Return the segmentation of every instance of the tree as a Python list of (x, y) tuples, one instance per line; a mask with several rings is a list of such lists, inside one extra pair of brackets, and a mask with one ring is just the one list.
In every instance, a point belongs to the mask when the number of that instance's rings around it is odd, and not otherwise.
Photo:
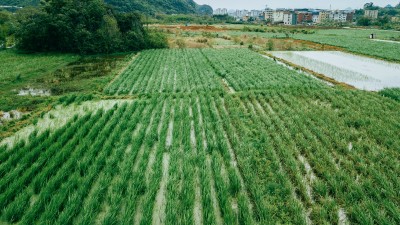
[(385, 16), (379, 17), (377, 21), (378, 25), (383, 26), (389, 23), (390, 21), (390, 17), (386, 15)]
[(201, 5), (197, 7), (197, 13), (201, 15), (211, 15), (213, 14), (213, 10), (211, 6), (207, 5)]
[(357, 25), (362, 26), (367, 26), (371, 25), (372, 20), (370, 19), (372, 18), (364, 17), (360, 17), (357, 21)]
[(374, 6), (374, 4), (375, 3), (372, 2), (364, 4), (364, 9), (369, 10), (377, 10), (380, 8), (378, 6)]
[[(140, 14), (121, 14), (116, 12), (101, 0), (43, 0), (41, 10), (37, 12), (31, 12), (24, 14), (21, 18), (21, 26), (16, 35), (19, 49), (30, 51), (48, 51), (71, 52), (83, 54), (104, 53), (110, 53), (120, 51), (134, 51), (146, 48), (153, 48), (161, 46), (160, 41), (167, 41), (158, 35), (150, 35), (150, 31), (144, 29)], [(151, 38), (158, 38), (155, 42)]]

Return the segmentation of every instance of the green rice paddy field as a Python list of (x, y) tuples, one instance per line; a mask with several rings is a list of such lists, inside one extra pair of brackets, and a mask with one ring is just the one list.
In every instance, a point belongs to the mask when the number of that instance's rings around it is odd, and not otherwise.
[[(282, 66), (251, 51), (243, 49), (184, 49), (180, 50), (152, 50), (141, 52), (124, 72), (103, 88), (109, 107), (94, 101), (90, 107), (81, 106), (83, 111), (74, 115), (69, 114), (63, 123), (50, 123), (58, 116), (45, 116), (31, 129), (23, 129), (12, 138), (3, 140), (0, 145), (0, 224), (246, 224), (400, 224), (400, 204), (400, 102), (376, 93), (332, 87), (314, 78)], [(44, 122), (51, 124), (50, 129), (43, 129)]]

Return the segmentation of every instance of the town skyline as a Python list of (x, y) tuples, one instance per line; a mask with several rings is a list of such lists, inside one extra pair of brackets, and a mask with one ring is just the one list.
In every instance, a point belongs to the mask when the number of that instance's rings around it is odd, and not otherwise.
[(229, 10), (246, 9), (264, 9), (267, 4), (269, 8), (275, 9), (278, 8), (308, 8), (331, 9), (333, 10), (338, 9), (344, 9), (348, 8), (357, 9), (362, 8), (365, 3), (369, 2), (373, 2), (375, 5), (383, 7), (389, 4), (393, 6), (397, 5), (400, 1), (398, 0), (381, 0), (377, 1), (359, 0), (339, 0), (333, 1), (311, 0), (307, 0), (296, 2), (291, 1), (293, 0), (271, 0), (267, 1), (263, 0), (254, 0), (250, 2), (245, 2), (241, 0), (197, 0), (196, 2), (200, 4), (207, 4), (213, 7), (214, 9), (219, 8), (225, 8)]

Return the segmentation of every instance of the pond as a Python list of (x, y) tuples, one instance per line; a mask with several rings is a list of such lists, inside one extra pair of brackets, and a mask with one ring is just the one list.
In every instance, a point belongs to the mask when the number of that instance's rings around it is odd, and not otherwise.
[(359, 89), (371, 91), (377, 91), (388, 88), (400, 87), (400, 64), (392, 63), (380, 60), (350, 54), (337, 51), (278, 51), (274, 52), (268, 52), (272, 55), (295, 64), (332, 78), (340, 82), (343, 82), (353, 86)]

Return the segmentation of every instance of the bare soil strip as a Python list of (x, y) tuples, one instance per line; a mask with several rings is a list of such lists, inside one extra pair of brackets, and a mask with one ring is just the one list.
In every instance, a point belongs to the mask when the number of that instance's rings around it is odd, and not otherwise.
[(199, 98), (197, 98), (196, 101), (197, 106), (198, 110), (199, 118), (199, 126), (201, 127), (202, 133), (202, 137), (204, 149), (205, 151), (207, 148), (207, 142), (204, 128), (203, 123), (203, 117), (200, 109), (200, 105)]
[(173, 82), (173, 92), (177, 91), (176, 90), (176, 84), (177, 78), (177, 74), (176, 70), (175, 70)]
[(305, 157), (301, 155), (299, 155), (298, 158), (299, 160), (303, 165), (306, 171), (306, 175), (304, 179), (304, 182), (306, 186), (307, 192), (307, 194), (311, 200), (312, 203), (314, 203), (313, 195), (312, 194), (312, 188), (311, 186), (316, 178), (316, 177), (310, 165)]
[(202, 225), (203, 223), (203, 219), (202, 214), (203, 216), (202, 204), (202, 200), (201, 187), (200, 189), (201, 183), (199, 177), (199, 175), (198, 168), (196, 168), (195, 177), (195, 196), (194, 215), (194, 219), (195, 225)]
[(346, 225), (350, 224), (347, 217), (346, 213), (344, 209), (340, 207), (338, 211), (338, 219), (339, 217), (338, 225)]
[(190, 138), (192, 146), (196, 152), (197, 154), (196, 141), (196, 137), (194, 125), (193, 116), (193, 112), (191, 106), (189, 109), (189, 114), (192, 119), (191, 118), (191, 123)]
[(172, 108), (171, 111), (171, 118), (169, 122), (167, 134), (166, 141), (166, 147), (168, 148), (172, 146), (173, 137), (174, 123), (174, 108)]
[(218, 203), (217, 196), (215, 188), (215, 182), (214, 177), (212, 172), (211, 163), (211, 159), (210, 155), (207, 155), (206, 161), (207, 163), (207, 169), (209, 173), (211, 183), (210, 181), (210, 183), (211, 189), (210, 187), (211, 193), (211, 199), (213, 203), (214, 212), (216, 220), (216, 224), (218, 225), (222, 225), (223, 223), (222, 214), (221, 216), (220, 208)]
[(160, 184), (160, 188), (157, 194), (156, 199), (155, 207), (154, 207), (152, 224), (156, 225), (160, 225), (165, 224), (166, 214), (165, 215), (166, 205), (166, 190), (169, 174), (169, 165), (170, 157), (169, 153), (164, 153), (163, 158), (162, 166), (163, 168), (163, 172), (162, 179)]
[(228, 93), (232, 94), (236, 93), (235, 89), (234, 88), (230, 86), (229, 82), (224, 78), (222, 80), (223, 87), (224, 85), (225, 91), (226, 89)]
[(156, 153), (158, 146), (158, 144), (155, 144), (153, 147), (149, 156), (148, 165), (147, 163), (145, 178), (147, 185), (149, 185), (151, 176), (153, 175), (153, 171), (152, 169), (155, 162), (156, 157)]

